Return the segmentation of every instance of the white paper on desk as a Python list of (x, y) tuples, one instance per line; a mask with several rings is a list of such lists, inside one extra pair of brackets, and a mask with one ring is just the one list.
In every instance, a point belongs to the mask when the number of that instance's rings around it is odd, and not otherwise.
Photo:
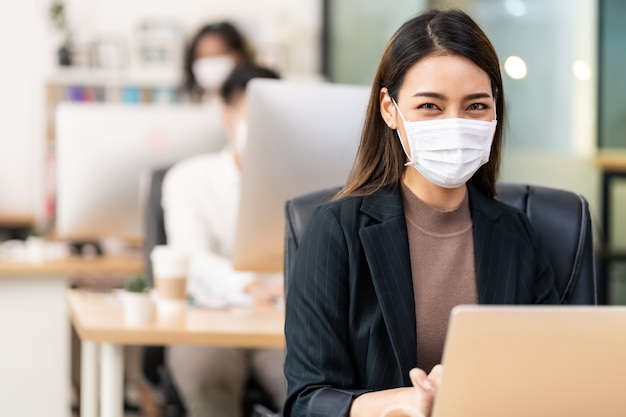
[(46, 241), (40, 238), (29, 237), (26, 241), (20, 240), (8, 240), (0, 243), (0, 259), (9, 261), (38, 263), (45, 261), (53, 261), (68, 258), (71, 254), (68, 245), (62, 242), (52, 242)]
[(232, 307), (242, 307), (247, 308), (252, 307), (255, 303), (254, 297), (250, 295), (242, 293), (235, 293), (221, 296), (209, 295), (200, 295), (193, 298), (193, 304), (202, 307), (217, 309), (220, 309)]

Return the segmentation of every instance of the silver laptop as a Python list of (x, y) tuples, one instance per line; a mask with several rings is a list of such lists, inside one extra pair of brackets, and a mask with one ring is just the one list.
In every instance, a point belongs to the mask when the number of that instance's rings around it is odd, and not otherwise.
[(626, 307), (608, 306), (598, 307), (582, 306), (458, 306), (452, 312), (442, 362), (445, 367), (433, 411), (432, 417), (626, 417)]

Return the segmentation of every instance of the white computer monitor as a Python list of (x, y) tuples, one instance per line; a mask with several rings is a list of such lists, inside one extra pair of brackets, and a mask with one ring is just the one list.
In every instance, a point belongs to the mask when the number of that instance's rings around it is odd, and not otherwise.
[(56, 200), (56, 232), (60, 238), (75, 241), (95, 241), (111, 237), (134, 240), (143, 238), (143, 192), (147, 187), (142, 186), (152, 170), (170, 165), (184, 158), (201, 153), (215, 151), (223, 147), (226, 141), (226, 135), (222, 126), (219, 105), (142, 105), (99, 103), (63, 103), (58, 108), (56, 116), (57, 193)]
[(269, 272), (282, 271), (283, 263), (285, 216), (284, 205), (287, 200), (295, 196), (320, 189), (344, 184), (355, 157), (360, 139), (369, 93), (371, 87), (286, 80), (255, 79), (247, 86), (249, 136), (242, 168), (241, 195), (233, 258), (235, 269)]

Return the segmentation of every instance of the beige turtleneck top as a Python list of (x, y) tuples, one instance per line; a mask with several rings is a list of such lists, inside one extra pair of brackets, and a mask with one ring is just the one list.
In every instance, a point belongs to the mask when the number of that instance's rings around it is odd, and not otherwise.
[(428, 372), (441, 361), (450, 312), (453, 307), (460, 304), (477, 304), (477, 293), (472, 222), (467, 192), (461, 204), (451, 211), (445, 212), (432, 208), (410, 191), (406, 185), (402, 184), (402, 194), (408, 235), (415, 304), (417, 339), (417, 366)]

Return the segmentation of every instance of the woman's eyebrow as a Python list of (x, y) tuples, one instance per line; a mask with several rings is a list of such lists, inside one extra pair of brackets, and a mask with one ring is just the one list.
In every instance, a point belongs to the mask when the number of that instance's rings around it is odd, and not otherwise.
[(492, 95), (490, 93), (486, 93), (482, 92), (483, 93), (478, 93), (470, 94), (465, 97), (465, 101), (479, 99), (485, 98), (490, 99), (492, 98)]
[(448, 98), (446, 95), (439, 93), (424, 91), (426, 92), (418, 92), (413, 95), (413, 97), (426, 97), (435, 98), (441, 100), (447, 100)]
[[(448, 97), (444, 94), (434, 92), (424, 91), (414, 93), (413, 97), (427, 97), (436, 99), (444, 101), (448, 101)], [(464, 101), (474, 100), (479, 99), (492, 99), (492, 94), (484, 92), (479, 92), (481, 93), (476, 93), (470, 94), (464, 97)]]

